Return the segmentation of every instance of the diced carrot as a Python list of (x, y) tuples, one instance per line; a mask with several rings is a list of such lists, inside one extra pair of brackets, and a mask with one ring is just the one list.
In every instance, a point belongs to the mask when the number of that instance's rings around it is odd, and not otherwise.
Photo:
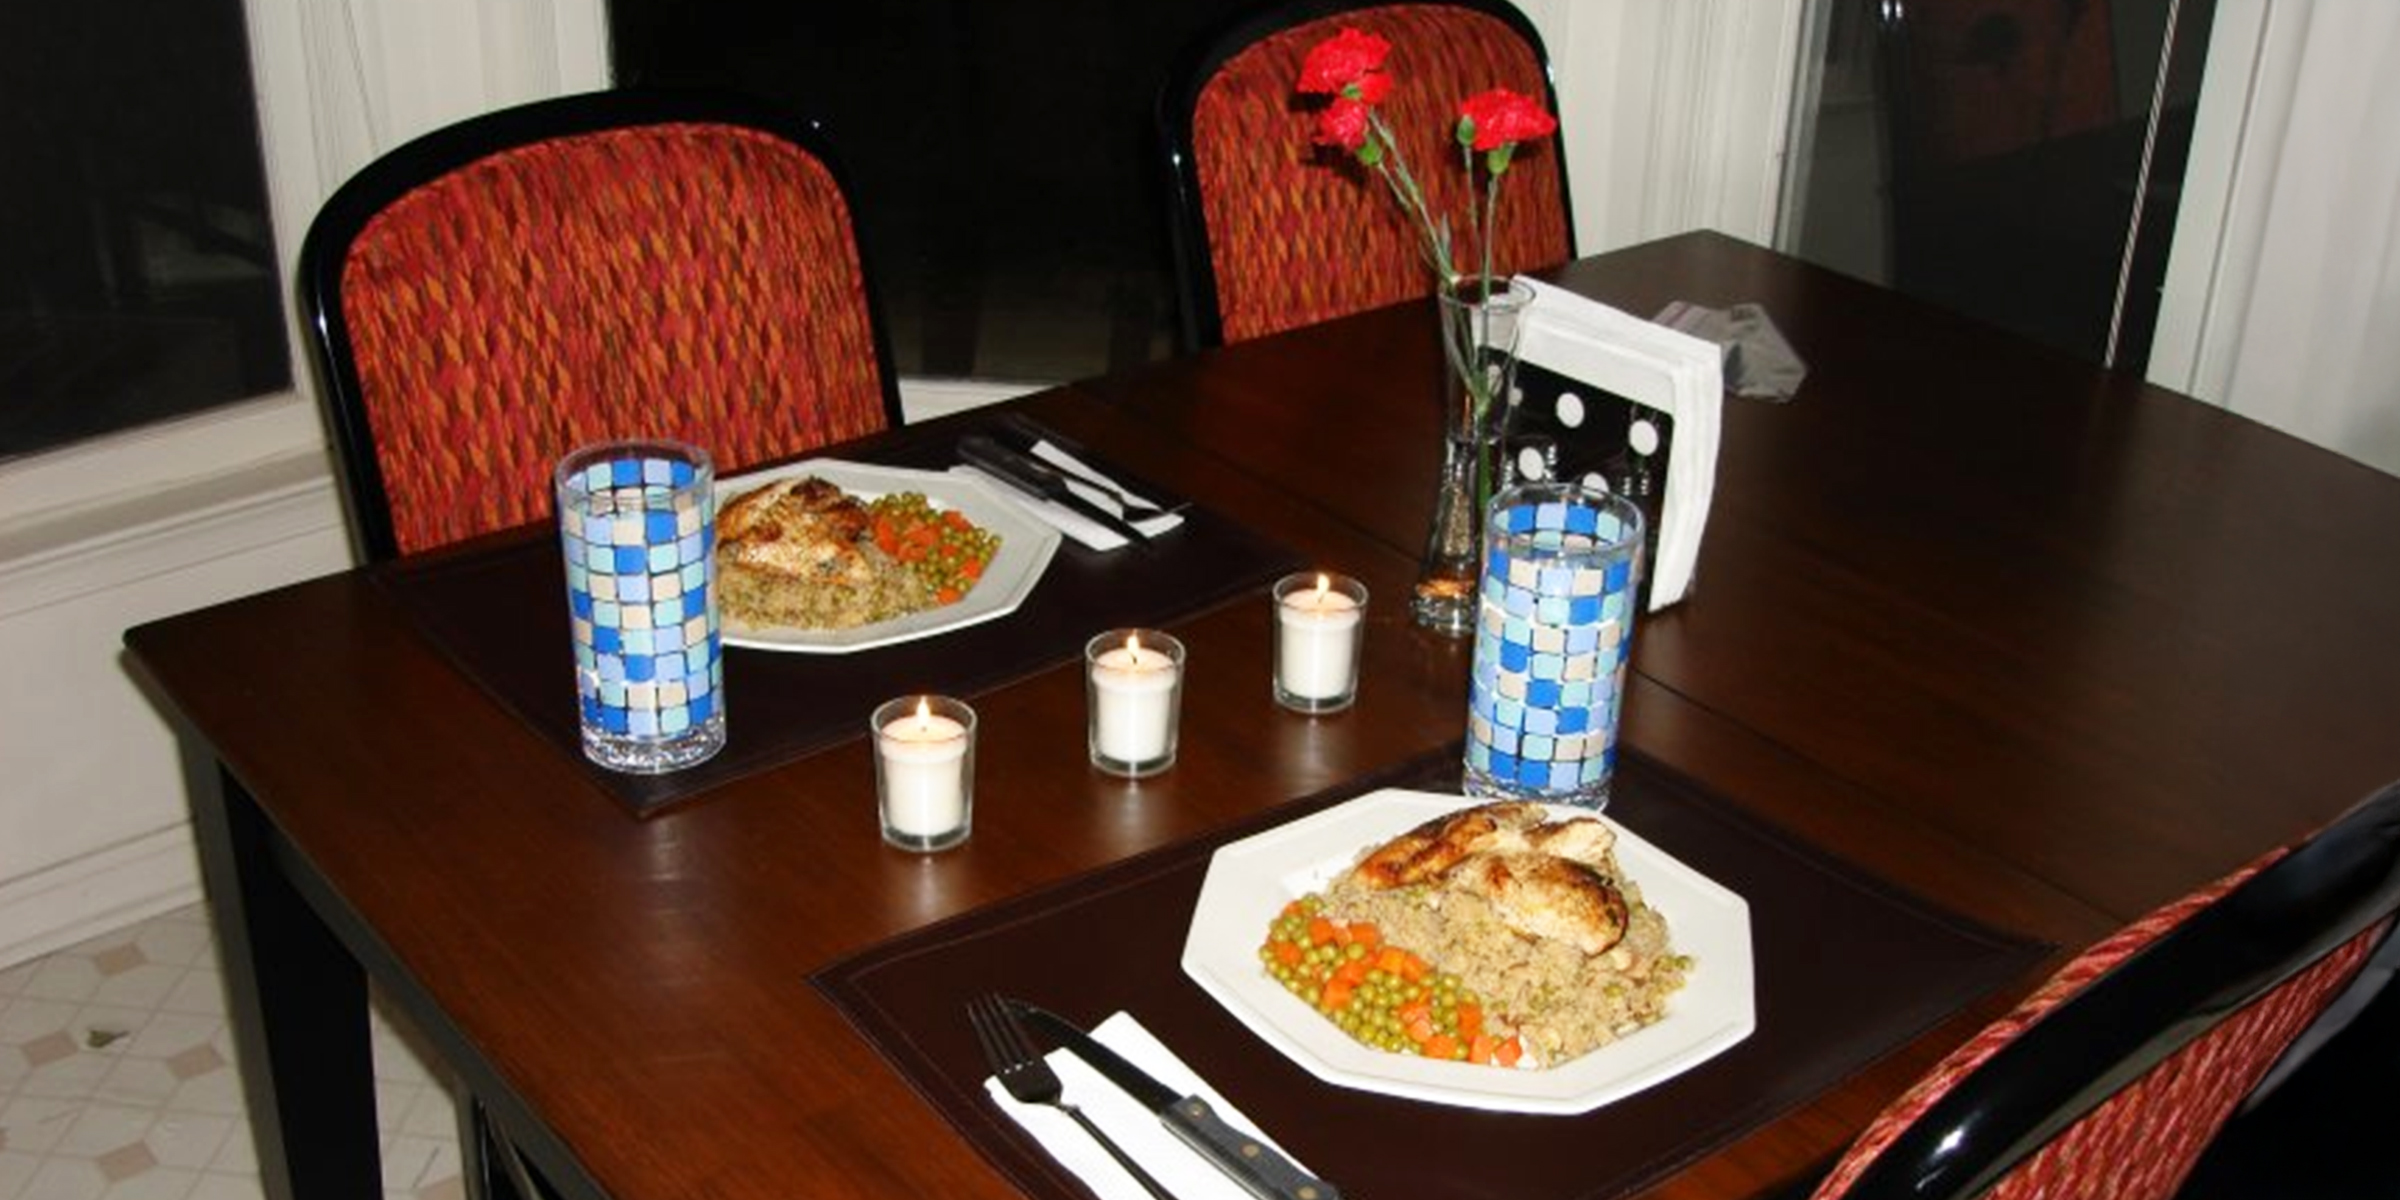
[(1291, 966), (1295, 965), (1302, 959), (1302, 951), (1296, 944), (1283, 941), (1272, 942), (1272, 952), (1282, 965)]
[(963, 594), (957, 587), (943, 587), (936, 590), (935, 598), (938, 605), (945, 605), (954, 603), (960, 599)]
[(1457, 1011), (1457, 1025), (1461, 1036), (1472, 1039), (1481, 1035), (1482, 1015), (1479, 1007), (1471, 1004), (1461, 1004)]
[(1354, 986), (1365, 981), (1370, 969), (1369, 963), (1363, 958), (1346, 960), (1334, 973), (1334, 977)]
[(1352, 940), (1356, 943), (1372, 948), (1378, 945), (1381, 940), (1379, 927), (1371, 922), (1357, 922), (1350, 926)]
[(1315, 945), (1325, 945), (1332, 941), (1334, 936), (1334, 926), (1332, 921), (1321, 916), (1311, 918), (1309, 925), (1309, 935), (1311, 943)]
[(1505, 1067), (1515, 1067), (1522, 1057), (1523, 1049), (1518, 1038), (1513, 1036), (1499, 1043), (1494, 1053), (1494, 1061)]
[(1458, 1042), (1453, 1036), (1445, 1033), (1435, 1033), (1423, 1042), (1423, 1052), (1426, 1057), (1447, 1060), (1455, 1057), (1458, 1049)]
[(1337, 978), (1326, 983), (1321, 992), (1319, 1007), (1323, 1012), (1340, 1012), (1349, 1006), (1354, 990), (1353, 986)]
[(1489, 1064), (1494, 1061), (1496, 1041), (1488, 1035), (1479, 1032), (1468, 1035), (1462, 1024), (1461, 1034), (1469, 1036), (1469, 1061), (1480, 1064)]
[(1378, 968), (1392, 974), (1403, 975), (1406, 960), (1411, 957), (1406, 951), (1386, 945), (1376, 957), (1376, 964)]

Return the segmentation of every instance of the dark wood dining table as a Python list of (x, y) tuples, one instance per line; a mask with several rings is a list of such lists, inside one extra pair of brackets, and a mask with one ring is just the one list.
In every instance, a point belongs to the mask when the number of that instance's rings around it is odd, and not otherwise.
[[(136, 671), (187, 736), (199, 833), (269, 1195), (354, 1198), (379, 1189), (365, 1005), (371, 988), (391, 998), (563, 1194), (595, 1197), (1016, 1196), (1017, 1189), (808, 980), (845, 957), (1442, 752), (1461, 735), (1469, 646), (1413, 627), (1404, 613), (1440, 456), (1434, 323), (1423, 306), (1405, 305), (1039, 393), (1011, 406), (1307, 561), (1358, 576), (1373, 595), (1356, 707), (1318, 718), (1274, 707), (1265, 592), (1209, 603), (1172, 624), (1191, 656), (1177, 765), (1134, 784), (1088, 766), (1081, 668), (1058, 660), (982, 686), (973, 837), (959, 850), (919, 857), (878, 840), (869, 747), (854, 736), (716, 784), (680, 804), (636, 814), (447, 654), (371, 569), (348, 571), (138, 627), (126, 636)], [(1751, 1196), (1817, 1169), (1911, 1080), (2072, 953), (2120, 924), (2329, 819), (2400, 770), (2400, 480), (2228, 413), (1738, 240), (1699, 232), (1578, 261), (1553, 279), (1639, 316), (1674, 302), (1763, 305), (1809, 370), (1788, 403), (1727, 399), (1712, 514), (1689, 598), (1638, 621), (1623, 736), (1626, 755), (1893, 889), (2051, 947), (2032, 966), (1816, 1093), (1640, 1185), (1658, 1197)], [(866, 456), (966, 427), (969, 413), (838, 451)], [(728, 663), (729, 720), (741, 738), (745, 657)]]

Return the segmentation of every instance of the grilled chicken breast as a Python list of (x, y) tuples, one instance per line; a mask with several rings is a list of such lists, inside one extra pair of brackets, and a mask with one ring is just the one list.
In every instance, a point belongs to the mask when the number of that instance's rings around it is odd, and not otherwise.
[(724, 506), (717, 518), (718, 545), (724, 561), (755, 570), (799, 578), (864, 585), (871, 582), (877, 570), (866, 554), (872, 519), (865, 506), (833, 484), (814, 477), (787, 478), (740, 496)]
[(1589, 864), (1551, 854), (1494, 852), (1471, 855), (1457, 863), (1440, 881), (1445, 890), (1479, 896), (1491, 904), (1504, 925), (1523, 934), (1563, 941), (1592, 956), (1607, 952), (1625, 936), (1628, 914), (1626, 902), (1614, 883)]
[(1539, 805), (1521, 802), (1503, 802), (1483, 805), (1429, 820), (1370, 851), (1353, 870), (1365, 885), (1381, 890), (1434, 881), (1470, 854), (1492, 848), (1504, 834), (1517, 833), (1521, 842), (1523, 830), (1540, 824), (1547, 814)]
[(1559, 939), (1592, 956), (1608, 951), (1626, 935), (1628, 904), (1606, 872), (1612, 868), (1613, 832), (1603, 823), (1586, 817), (1552, 822), (1543, 806), (1527, 802), (1497, 802), (1434, 818), (1371, 849), (1351, 871), (1358, 884), (1377, 890), (1421, 885), (1485, 898), (1507, 927), (1532, 937)]

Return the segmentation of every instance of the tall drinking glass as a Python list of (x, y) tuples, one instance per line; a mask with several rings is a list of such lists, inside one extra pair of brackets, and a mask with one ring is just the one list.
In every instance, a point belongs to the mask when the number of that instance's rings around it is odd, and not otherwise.
[(1469, 794), (1604, 807), (1614, 764), (1623, 691), (1642, 565), (1643, 519), (1639, 508), (1621, 497), (1569, 483), (1545, 482), (1513, 486), (1495, 497), (1486, 518), (1466, 737), (1465, 786)]
[(555, 477), (559, 524), (566, 571), (584, 752), (595, 764), (638, 775), (664, 773), (702, 762), (722, 749), (725, 737), (720, 630), (714, 587), (713, 466), (701, 448), (669, 441), (617, 441), (581, 447), (560, 462)]

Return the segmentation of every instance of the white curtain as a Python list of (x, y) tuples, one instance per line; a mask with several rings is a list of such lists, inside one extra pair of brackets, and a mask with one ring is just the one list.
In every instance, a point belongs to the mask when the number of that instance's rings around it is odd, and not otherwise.
[(279, 228), (291, 244), (324, 198), (356, 169), (411, 138), (470, 115), (546, 96), (606, 87), (603, 0), (247, 0)]
[(2152, 377), (2388, 472), (2400, 474), (2400, 71), (2400, 5), (2384, 0), (2228, 0), (2219, 9), (2192, 163)]

